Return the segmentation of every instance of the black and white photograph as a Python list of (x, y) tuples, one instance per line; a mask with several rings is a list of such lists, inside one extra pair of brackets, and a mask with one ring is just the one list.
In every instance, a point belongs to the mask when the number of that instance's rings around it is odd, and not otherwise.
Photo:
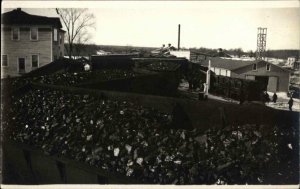
[(1, 119), (0, 181), (1, 188), (40, 187), (62, 188), (69, 187), (126, 188), (185, 187), (208, 188), (228, 185), (235, 187), (299, 188), (299, 170), (300, 56), (300, 2), (296, 0), (290, 1), (24, 1), (3, 0), (1, 4)]

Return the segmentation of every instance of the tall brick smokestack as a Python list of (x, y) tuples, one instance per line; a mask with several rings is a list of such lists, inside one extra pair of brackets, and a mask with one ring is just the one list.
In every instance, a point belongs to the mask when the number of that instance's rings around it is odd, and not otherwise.
[(180, 50), (180, 27), (181, 27), (179, 23), (178, 28), (178, 50)]

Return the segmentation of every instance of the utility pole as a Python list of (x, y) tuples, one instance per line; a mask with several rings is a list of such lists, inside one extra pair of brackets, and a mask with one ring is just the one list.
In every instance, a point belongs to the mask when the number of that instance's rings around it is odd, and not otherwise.
[(210, 87), (210, 74), (211, 64), (211, 60), (209, 60), (208, 68), (206, 76), (206, 82), (205, 95), (208, 96), (208, 91)]

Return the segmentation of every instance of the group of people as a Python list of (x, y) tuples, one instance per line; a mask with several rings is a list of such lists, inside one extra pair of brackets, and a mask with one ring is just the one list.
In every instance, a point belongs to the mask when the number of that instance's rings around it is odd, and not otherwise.
[(162, 45), (161, 50), (164, 51), (176, 50), (176, 48), (169, 43), (167, 47), (166, 48), (165, 44)]
[(166, 48), (165, 44), (161, 45), (163, 46), (158, 49), (154, 49), (156, 50), (151, 51), (151, 55), (153, 56), (156, 56), (161, 57), (161, 56), (165, 57), (168, 56), (166, 57), (173, 56), (170, 53), (170, 51), (175, 50), (177, 49), (169, 43), (167, 47)]
[[(269, 95), (266, 90), (263, 96), (263, 102), (265, 103), (269, 103), (271, 100)], [(291, 110), (292, 112), (293, 102), (293, 101), (292, 94), (288, 102), (290, 112)], [(275, 103), (277, 102), (278, 97), (276, 93), (277, 92), (275, 92), (272, 97), (272, 102)]]
[[(265, 103), (269, 103), (271, 100), (269, 94), (266, 92), (265, 91), (263, 98), (263, 102)], [(277, 97), (278, 99), (276, 92), (273, 94), (272, 101), (274, 103), (278, 102), (277, 101)]]

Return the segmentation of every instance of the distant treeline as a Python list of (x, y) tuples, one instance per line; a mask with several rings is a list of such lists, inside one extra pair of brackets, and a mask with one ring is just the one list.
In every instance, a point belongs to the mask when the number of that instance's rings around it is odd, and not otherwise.
[(266, 52), (266, 56), (269, 57), (284, 59), (287, 59), (288, 57), (292, 57), (292, 56), (300, 58), (300, 50), (267, 50)]
[[(290, 50), (286, 49), (288, 50), (267, 50), (265, 54), (266, 57), (277, 58), (282, 59), (286, 59), (289, 57), (300, 57), (300, 50)], [(255, 57), (255, 51), (243, 51), (243, 49), (239, 48), (235, 48), (237, 49), (221, 49), (225, 52), (231, 55), (232, 55), (240, 57), (244, 55), (247, 56), (251, 57)], [(190, 48), (199, 52), (205, 53), (209, 55), (212, 55), (217, 53), (218, 51), (218, 49), (211, 49), (202, 47), (200, 48)]]
[(223, 48), (214, 49), (202, 47), (198, 48), (191, 48), (189, 49), (197, 52), (199, 52), (204, 53), (210, 55), (214, 55), (219, 51), (221, 50), (222, 51), (230, 55), (240, 57), (244, 55), (247, 56), (253, 57), (255, 56), (255, 52), (251, 51), (246, 51), (248, 52), (243, 51), (243, 49), (242, 48), (228, 49), (221, 49)]
[[(105, 45), (85, 44), (74, 44), (74, 50), (75, 56), (86, 56), (93, 55), (97, 54), (97, 51), (101, 50), (112, 53), (119, 54), (138, 52), (140, 52), (142, 55), (147, 56), (151, 53), (149, 52), (157, 48), (150, 47), (146, 47), (124, 46)], [(285, 59), (292, 56), (299, 57), (300, 55), (300, 50), (267, 50), (266, 53), (266, 57)], [(231, 55), (237, 56), (240, 57), (244, 55), (247, 56), (254, 57), (256, 52), (252, 51), (245, 51), (244, 52), (242, 48), (237, 48), (233, 49), (221, 49), (225, 52)], [(190, 50), (194, 50), (195, 51), (204, 53), (209, 55), (213, 55), (217, 53), (219, 49), (214, 49), (202, 47), (198, 48), (190, 48)], [(65, 48), (66, 48), (66, 52), (68, 52), (68, 46), (66, 43)], [(187, 50), (186, 48), (182, 48), (182, 50), (186, 49)]]
[[(74, 56), (85, 56), (96, 55), (98, 50), (99, 51), (102, 50), (102, 51), (109, 52), (115, 54), (124, 54), (128, 53), (139, 52), (143, 54), (150, 54), (150, 51), (155, 49), (157, 48), (149, 47), (143, 47), (125, 46), (121, 46), (105, 45), (85, 44), (74, 44)], [(67, 53), (68, 51), (68, 47), (70, 47), (66, 44), (65, 45), (65, 49)]]

